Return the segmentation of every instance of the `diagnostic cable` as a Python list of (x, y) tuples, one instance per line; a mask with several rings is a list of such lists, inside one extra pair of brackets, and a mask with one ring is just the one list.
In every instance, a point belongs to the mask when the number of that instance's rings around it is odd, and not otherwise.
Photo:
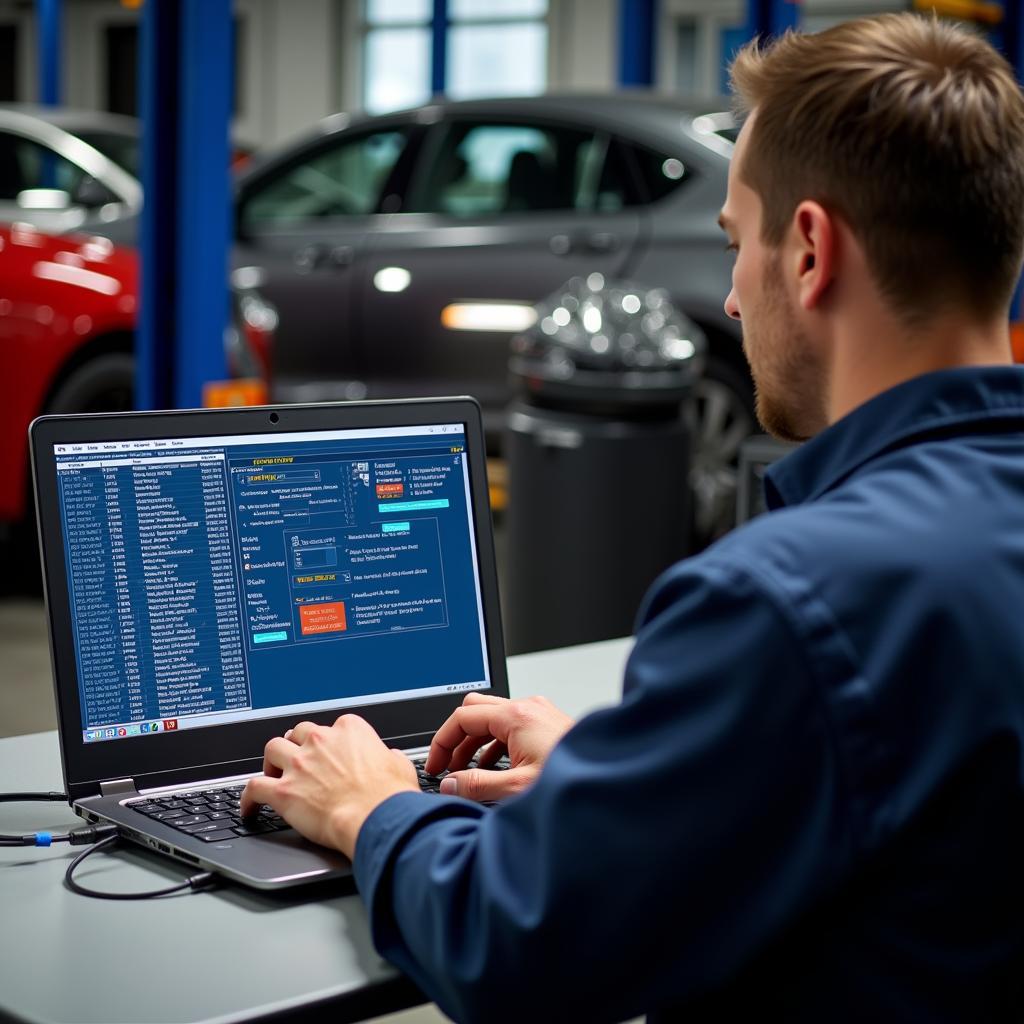
[[(119, 900), (133, 900), (160, 897), (187, 890), (195, 891), (209, 886), (217, 880), (214, 872), (202, 872), (190, 877), (183, 882), (163, 889), (140, 893), (113, 893), (90, 889), (75, 881), (74, 874), (79, 865), (89, 856), (99, 851), (111, 848), (121, 838), (115, 825), (92, 825), (72, 829), (62, 834), (40, 831), (18, 835), (0, 835), (0, 847), (48, 847), (56, 843), (66, 842), (72, 846), (85, 845), (91, 846), (76, 856), (66, 870), (64, 881), (67, 888), (80, 895), (96, 898)], [(67, 802), (68, 798), (64, 792), (26, 792), (0, 793), (0, 803), (27, 802)]]

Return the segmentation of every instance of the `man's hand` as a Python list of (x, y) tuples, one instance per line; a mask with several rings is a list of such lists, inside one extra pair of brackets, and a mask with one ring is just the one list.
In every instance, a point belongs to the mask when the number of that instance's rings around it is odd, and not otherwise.
[[(470, 693), (434, 736), (425, 768), (430, 774), (437, 774), (446, 769), (451, 773), (441, 781), (441, 792), (480, 801), (496, 800), (516, 794), (529, 786), (539, 774), (550, 751), (575, 722), (542, 696), (513, 700), (489, 695)], [(487, 771), (507, 751), (512, 767), (505, 771)], [(489, 744), (477, 757), (481, 768), (465, 770), (470, 762), (484, 744)]]
[(388, 797), (403, 791), (419, 792), (415, 768), (401, 752), (386, 747), (368, 723), (355, 715), (344, 715), (331, 728), (304, 721), (283, 736), (270, 740), (265, 749), (264, 775), (250, 779), (240, 800), (242, 817), (253, 814), (261, 803), (269, 805), (305, 837), (353, 857), (358, 833), (369, 814)]

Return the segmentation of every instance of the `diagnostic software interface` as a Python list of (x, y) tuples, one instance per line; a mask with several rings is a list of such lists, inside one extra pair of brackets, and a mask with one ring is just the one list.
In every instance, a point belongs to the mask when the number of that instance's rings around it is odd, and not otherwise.
[(490, 687), (463, 424), (256, 435), (58, 444), (55, 449), (84, 741), (98, 742), (257, 718)]

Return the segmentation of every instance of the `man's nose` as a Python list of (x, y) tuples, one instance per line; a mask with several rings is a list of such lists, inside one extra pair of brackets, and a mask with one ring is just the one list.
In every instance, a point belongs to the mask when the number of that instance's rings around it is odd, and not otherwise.
[(741, 320), (740, 310), (734, 286), (727, 296), (724, 305), (724, 310), (729, 317), (738, 321)]

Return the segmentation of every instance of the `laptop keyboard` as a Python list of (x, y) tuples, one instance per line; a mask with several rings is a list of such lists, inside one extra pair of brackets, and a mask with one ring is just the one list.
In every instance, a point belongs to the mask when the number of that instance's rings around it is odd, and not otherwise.
[(207, 842), (219, 842), (249, 836), (265, 834), (290, 828), (283, 818), (265, 804), (254, 817), (242, 819), (239, 810), (239, 800), (245, 785), (239, 784), (202, 791), (191, 791), (131, 802), (127, 805), (151, 818)]
[[(425, 792), (440, 793), (440, 781), (448, 774), (447, 770), (436, 776), (430, 775), (425, 771), (425, 758), (412, 759), (417, 772), (418, 782), (421, 789)], [(503, 771), (510, 767), (509, 757), (505, 755), (497, 761), (490, 770)], [(467, 766), (471, 768), (479, 767), (475, 757)]]
[[(260, 835), (291, 829), (287, 822), (269, 806), (263, 805), (253, 817), (243, 819), (239, 812), (239, 803), (244, 784), (212, 789), (171, 794), (129, 802), (126, 806), (205, 842), (221, 842), (249, 836)], [(439, 794), (441, 781), (448, 772), (435, 776), (425, 772), (425, 758), (413, 759), (421, 791)], [(492, 770), (505, 770), (511, 766), (506, 755), (496, 763)], [(470, 767), (478, 767), (475, 760), (470, 763)]]

